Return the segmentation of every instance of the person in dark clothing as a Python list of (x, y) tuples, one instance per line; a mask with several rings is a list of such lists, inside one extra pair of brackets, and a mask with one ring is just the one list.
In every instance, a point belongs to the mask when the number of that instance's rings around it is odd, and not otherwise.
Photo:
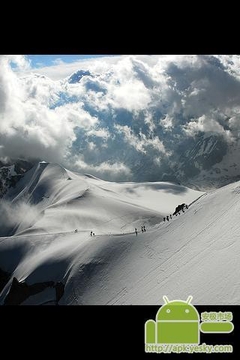
[(91, 236), (93, 236), (93, 232), (91, 230), (90, 235)]
[(170, 219), (172, 219), (172, 215), (170, 213)]
[(166, 217), (167, 221), (169, 221), (169, 217), (168, 216)]
[(146, 232), (146, 229), (144, 224), (143, 229), (143, 231)]
[(141, 226), (141, 230), (143, 234), (144, 231), (144, 226)]
[(137, 233), (137, 228), (135, 228), (135, 231), (137, 237), (138, 231)]
[(163, 219), (164, 223), (165, 221), (165, 216)]

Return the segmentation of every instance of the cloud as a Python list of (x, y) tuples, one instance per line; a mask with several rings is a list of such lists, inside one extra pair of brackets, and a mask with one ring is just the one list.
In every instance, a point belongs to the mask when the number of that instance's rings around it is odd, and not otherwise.
[(211, 133), (220, 134), (224, 136), (229, 137), (231, 134), (230, 130), (225, 130), (222, 125), (219, 124), (218, 121), (213, 118), (209, 118), (205, 115), (200, 116), (196, 121), (192, 121), (186, 125), (185, 129), (187, 134), (191, 136), (193, 136), (198, 133), (200, 132), (207, 133)]
[[(0, 60), (0, 139), (1, 146), (0, 151), (0, 157), (7, 157), (14, 158), (21, 157), (45, 159), (51, 161), (63, 162), (76, 138), (75, 133), (76, 128), (90, 129), (98, 122), (97, 118), (91, 115), (83, 109), (83, 103), (79, 102), (62, 104), (59, 100), (62, 92), (62, 88), (59, 82), (55, 82), (44, 76), (35, 74), (27, 77), (19, 78), (9, 64), (16, 61), (17, 66), (24, 66), (24, 59), (16, 57), (2, 57)], [(55, 103), (59, 103), (59, 106), (54, 106)]]
[(99, 128), (101, 129), (93, 129), (88, 132), (88, 136), (93, 136), (106, 140), (110, 137), (110, 134), (108, 130), (103, 128)]
[(4, 62), (6, 67), (7, 65), (8, 67), (9, 63), (13, 65), (16, 70), (21, 71), (26, 71), (30, 69), (31, 68), (31, 64), (27, 57), (23, 55), (2, 55), (1, 57), (2, 65)]
[[(116, 63), (119, 59), (119, 57), (113, 56), (108, 57), (100, 58), (100, 61), (93, 58), (76, 61), (71, 63), (67, 63), (59, 61), (55, 60), (55, 64), (51, 66), (41, 66), (42, 64), (38, 64), (40, 65), (37, 69), (38, 74), (43, 75), (55, 81), (64, 79), (68, 77), (80, 69), (84, 69), (88, 70), (90, 69), (95, 72), (100, 72), (105, 71), (109, 69), (109, 65)], [(26, 69), (21, 69), (21, 75), (27, 75), (35, 69), (24, 68)]]
[(201, 133), (207, 136), (213, 133), (223, 137), (227, 143), (235, 141), (240, 137), (240, 57), (223, 55), (211, 56), (199, 56), (181, 55), (161, 56), (134, 55), (130, 56), (118, 56), (84, 60), (68, 64), (62, 63), (60, 58), (53, 66), (33, 70), (26, 56), (1, 56), (0, 61), (0, 158), (24, 156), (59, 162), (71, 168), (75, 166), (85, 171), (94, 172), (98, 177), (113, 178), (114, 173), (115, 178), (128, 179), (142, 175), (139, 171), (141, 164), (148, 163), (149, 178), (154, 179), (161, 173), (161, 166), (166, 166), (167, 161), (174, 162), (181, 144)]
[(63, 60), (61, 58), (57, 58), (51, 62), (55, 65), (61, 65), (65, 64)]
[(1, 236), (4, 236), (4, 232), (6, 235), (13, 227), (21, 225), (22, 229), (29, 227), (39, 215), (39, 211), (36, 206), (32, 205), (22, 202), (12, 203), (1, 199), (0, 210), (0, 228)]
[(112, 97), (110, 101), (113, 108), (123, 108), (129, 111), (137, 111), (142, 110), (146, 108), (150, 102), (150, 96), (147, 90), (144, 85), (139, 81), (129, 81), (126, 83), (124, 83), (118, 86), (113, 85), (110, 90)]
[(170, 131), (172, 130), (173, 124), (173, 118), (167, 114), (166, 113), (165, 119), (164, 117), (161, 121), (161, 125), (165, 128), (163, 129), (166, 129)]
[(74, 167), (80, 171), (81, 172), (86, 173), (90, 173), (97, 176), (101, 176), (106, 177), (110, 180), (114, 181), (115, 180), (123, 180), (127, 177), (131, 176), (131, 171), (125, 164), (117, 162), (116, 163), (104, 162), (103, 162), (96, 166), (87, 164), (84, 160), (80, 159), (79, 159), (74, 163)]
[(166, 152), (163, 144), (159, 139), (159, 138), (155, 136), (155, 137), (148, 138), (145, 134), (140, 131), (138, 136), (134, 135), (134, 134), (130, 127), (127, 126), (115, 125), (115, 127), (118, 132), (123, 134), (125, 142), (126, 142), (131, 146), (133, 146), (136, 150), (145, 154), (147, 153), (147, 148), (151, 147), (156, 150), (165, 154)]

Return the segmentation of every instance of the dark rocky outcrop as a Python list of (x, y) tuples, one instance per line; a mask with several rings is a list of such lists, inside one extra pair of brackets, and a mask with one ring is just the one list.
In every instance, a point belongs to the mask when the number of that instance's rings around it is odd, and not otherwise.
[(56, 294), (56, 303), (57, 305), (59, 301), (62, 297), (64, 293), (64, 287), (65, 287), (63, 283), (61, 282), (57, 282), (55, 286)]
[(176, 207), (174, 212), (173, 215), (175, 215), (179, 213), (180, 213), (181, 209), (184, 213), (184, 208), (188, 209), (188, 206), (184, 203), (180, 205), (179, 205)]
[[(34, 162), (25, 161), (25, 160), (18, 159), (16, 160), (11, 160), (7, 163), (3, 164), (0, 160), (0, 197), (2, 197), (7, 193), (10, 188), (15, 188), (16, 184), (20, 181), (24, 174), (34, 166)], [(11, 169), (11, 168), (13, 164), (14, 176)]]
[(11, 274), (0, 269), (0, 294), (1, 292), (9, 280), (11, 276)]
[(53, 281), (38, 283), (31, 285), (29, 285), (25, 282), (19, 282), (14, 276), (10, 290), (4, 301), (4, 305), (19, 305), (29, 297), (38, 293), (41, 292), (48, 287), (52, 287), (54, 286), (54, 282)]
[(33, 285), (29, 285), (25, 282), (19, 282), (14, 276), (10, 290), (5, 299), (4, 304), (5, 305), (19, 305), (23, 303), (27, 298), (43, 291), (47, 288), (50, 287), (55, 288), (56, 294), (55, 304), (58, 305), (59, 300), (60, 300), (64, 293), (64, 284), (61, 282), (57, 282), (55, 285), (54, 281), (50, 281), (32, 284)]

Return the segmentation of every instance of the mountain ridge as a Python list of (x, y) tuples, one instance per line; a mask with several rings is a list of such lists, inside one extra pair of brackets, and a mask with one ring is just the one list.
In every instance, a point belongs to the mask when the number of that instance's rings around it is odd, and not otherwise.
[[(11, 225), (15, 229), (11, 236), (0, 236), (0, 268), (3, 275), (3, 285), (0, 294), (0, 305), (10, 301), (24, 304), (67, 304), (71, 305), (90, 304), (160, 304), (163, 293), (175, 298), (184, 298), (190, 292), (198, 304), (238, 304), (240, 299), (238, 284), (239, 225), (238, 219), (239, 207), (240, 181), (206, 193), (194, 191), (175, 184), (167, 183), (120, 183), (108, 182), (69, 171), (56, 164), (37, 164), (29, 178), (25, 175), (17, 185), (22, 196), (13, 193), (8, 199), (22, 206), (23, 198), (26, 206), (21, 212), (25, 216), (17, 218), (17, 226)], [(189, 205), (188, 209), (168, 221), (163, 221), (164, 216), (174, 211), (176, 205), (184, 202)], [(61, 287), (61, 297), (57, 297), (55, 289)], [(142, 225), (146, 226), (146, 232), (139, 231)], [(44, 188), (44, 196), (35, 196), (38, 192), (42, 194)], [(96, 234), (91, 237), (90, 230)], [(14, 297), (17, 290), (18, 298)], [(133, 230), (136, 226), (138, 233)]]

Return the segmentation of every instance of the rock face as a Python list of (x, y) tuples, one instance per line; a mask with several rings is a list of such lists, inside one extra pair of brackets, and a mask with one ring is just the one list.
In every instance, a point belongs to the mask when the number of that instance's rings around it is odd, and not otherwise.
[(58, 303), (63, 295), (64, 293), (64, 287), (65, 287), (63, 283), (61, 282), (57, 282), (55, 286), (56, 294), (56, 303), (58, 306)]
[(32, 168), (35, 162), (31, 162), (23, 160), (12, 160), (12, 161), (6, 164), (1, 163), (0, 161), (0, 198), (4, 196), (5, 195), (9, 188), (14, 187), (21, 178), (22, 178), (23, 174)]
[(9, 281), (11, 274), (8, 273), (0, 269), (0, 293), (7, 283)]
[(10, 290), (4, 301), (4, 305), (19, 305), (23, 303), (27, 298), (43, 291), (47, 288), (50, 287), (55, 288), (56, 294), (55, 304), (58, 305), (59, 300), (60, 300), (64, 293), (64, 284), (60, 282), (54, 283), (53, 281), (49, 281), (40, 283), (34, 283), (36, 284), (29, 285), (25, 282), (19, 282), (14, 276)]

